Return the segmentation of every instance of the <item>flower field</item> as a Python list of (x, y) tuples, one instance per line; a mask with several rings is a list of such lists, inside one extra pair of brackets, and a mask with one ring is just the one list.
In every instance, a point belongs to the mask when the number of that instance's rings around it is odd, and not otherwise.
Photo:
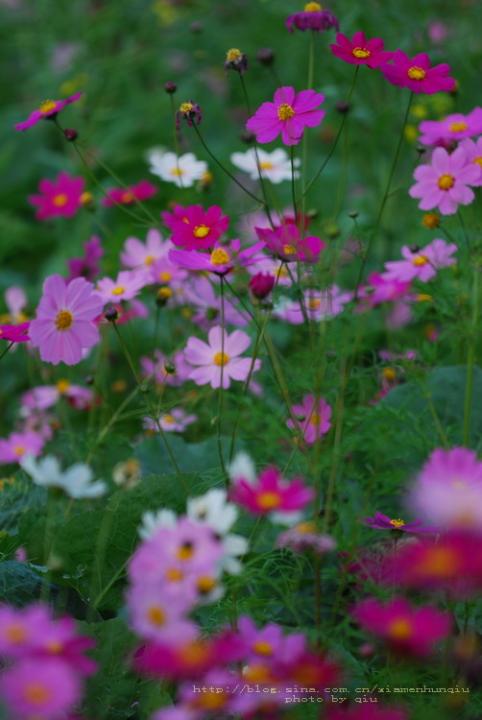
[(0, 254), (0, 720), (482, 720), (482, 282), (482, 104), (480, 82), (482, 5), (475, 0), (414, 2), (334, 0), (332, 5), (259, 0), (70, 0), (0, 0), (1, 107)]

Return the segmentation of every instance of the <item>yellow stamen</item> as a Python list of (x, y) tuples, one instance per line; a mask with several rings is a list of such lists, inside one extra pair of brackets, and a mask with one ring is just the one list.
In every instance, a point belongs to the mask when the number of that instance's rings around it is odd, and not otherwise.
[(159, 273), (159, 280), (160, 280), (167, 283), (171, 281), (172, 279), (172, 273), (168, 271), (163, 271)]
[(214, 364), (218, 366), (224, 366), (228, 364), (230, 360), (230, 356), (227, 354), (222, 352), (218, 352), (214, 355), (213, 360)]
[(65, 331), (69, 329), (73, 324), (74, 318), (71, 312), (67, 310), (61, 310), (57, 315), (55, 319), (55, 326), (58, 331)]
[(93, 196), (91, 192), (86, 191), (82, 193), (80, 197), (80, 201), (81, 205), (85, 206), (90, 205), (93, 201)]
[(57, 104), (55, 101), (51, 100), (44, 100), (39, 107), (39, 111), (43, 114), (48, 114), (55, 110)]
[(14, 455), (17, 457), (21, 457), (25, 454), (26, 450), (26, 449), (24, 446), (18, 445), (13, 448)]
[(273, 509), (279, 506), (281, 501), (281, 498), (279, 494), (274, 492), (263, 492), (258, 497), (258, 506), (265, 510)]
[(291, 244), (288, 243), (283, 245), (283, 254), (287, 255), (291, 255), (296, 254), (296, 247)]
[(134, 202), (135, 198), (134, 194), (130, 191), (125, 191), (121, 196), (121, 202), (124, 203), (128, 204)]
[(184, 574), (180, 569), (176, 568), (172, 568), (167, 570), (165, 575), (166, 579), (167, 580), (171, 582), (177, 582), (181, 581), (184, 577)]
[(124, 291), (126, 290), (124, 286), (117, 286), (112, 289), (111, 294), (115, 296), (119, 296), (126, 292)]
[(253, 648), (254, 652), (260, 655), (267, 656), (272, 655), (273, 651), (271, 644), (263, 641), (259, 641), (254, 643)]
[(158, 627), (164, 626), (166, 619), (166, 615), (162, 608), (158, 606), (153, 606), (148, 609), (147, 613), (147, 617), (150, 623)]
[(424, 293), (419, 293), (418, 295), (417, 293), (416, 300), (419, 302), (428, 302), (432, 301), (432, 297), (430, 294)]
[(185, 171), (179, 167), (175, 167), (170, 170), (170, 175), (174, 176), (175, 177), (179, 177), (185, 174)]
[(309, 421), (310, 425), (314, 426), (315, 427), (319, 427), (321, 418), (319, 414), (315, 412), (313, 412), (310, 417)]
[(53, 205), (56, 207), (64, 207), (68, 202), (68, 197), (65, 193), (61, 193), (56, 195), (53, 197)]
[(168, 299), (173, 296), (173, 292), (171, 288), (167, 286), (160, 288), (157, 293), (157, 297), (161, 299)]
[(317, 2), (308, 2), (304, 7), (304, 11), (307, 12), (318, 12), (322, 10), (322, 5)]
[(202, 224), (198, 226), (195, 226), (193, 233), (196, 238), (202, 239), (206, 237), (209, 233), (211, 228), (203, 224)]
[(179, 108), (179, 112), (183, 114), (187, 114), (193, 111), (194, 107), (192, 103), (190, 102), (185, 102), (181, 104)]
[(383, 369), (382, 373), (384, 378), (388, 381), (394, 381), (396, 378), (396, 371), (393, 369), (395, 368), (387, 367)]
[(417, 570), (422, 574), (427, 574), (433, 577), (444, 578), (450, 578), (459, 570), (459, 559), (455, 551), (450, 548), (444, 547), (434, 547), (427, 549), (423, 557), (417, 566)]
[(446, 191), (450, 190), (454, 186), (455, 182), (454, 176), (448, 174), (444, 174), (439, 177), (438, 181), (438, 185), (439, 189)]
[(388, 633), (391, 639), (397, 640), (401, 641), (406, 640), (411, 637), (413, 633), (413, 629), (412, 625), (408, 619), (404, 618), (400, 618), (391, 622), (388, 629)]
[(151, 255), (149, 255), (145, 257), (144, 261), (144, 265), (148, 266), (152, 265), (155, 259), (155, 257)]
[(259, 163), (259, 166), (261, 170), (272, 170), (274, 167), (273, 163), (272, 163), (269, 161), (263, 161)]
[(57, 389), (60, 394), (64, 394), (68, 391), (71, 386), (71, 383), (66, 379), (61, 379), (57, 381), (56, 386)]
[(175, 424), (176, 421), (172, 414), (166, 414), (162, 416), (162, 421), (166, 423), (167, 424)]
[(310, 298), (308, 301), (308, 308), (311, 310), (317, 310), (320, 308), (321, 304), (321, 300), (318, 298)]
[(402, 519), (398, 518), (394, 519), (396, 518), (390, 520), (390, 526), (391, 524), (394, 528), (398, 528), (403, 527), (407, 524)]
[(295, 526), (296, 531), (301, 534), (306, 534), (315, 533), (316, 531), (316, 524), (310, 521), (306, 521), (306, 522), (299, 523), (299, 524)]
[(13, 624), (6, 628), (5, 635), (7, 639), (10, 643), (18, 645), (24, 642), (27, 638), (27, 633), (25, 629), (22, 625), (18, 624)]
[(455, 122), (452, 122), (449, 126), (449, 131), (455, 133), (460, 133), (465, 131), (469, 128), (468, 127), (467, 123), (463, 121), (459, 121)]
[(440, 224), (440, 218), (436, 213), (430, 212), (423, 215), (422, 224), (429, 229), (433, 229), (437, 228)]
[(223, 707), (227, 701), (228, 695), (223, 692), (219, 693), (212, 691), (202, 692), (197, 698), (196, 705), (201, 708), (207, 711), (215, 711)]
[(371, 51), (365, 48), (359, 47), (355, 47), (352, 51), (352, 55), (357, 58), (359, 59), (363, 59), (371, 56)]
[(278, 108), (277, 115), (278, 113), (278, 119), (282, 121), (286, 121), (290, 119), (295, 116), (295, 111), (291, 105), (287, 103), (282, 103)]
[(229, 253), (225, 249), (221, 248), (217, 248), (212, 251), (210, 258), (210, 262), (214, 265), (218, 266), (227, 264), (231, 260)]
[(48, 702), (51, 698), (52, 694), (50, 689), (41, 684), (36, 682), (33, 682), (25, 686), (23, 694), (25, 699), (32, 704), (39, 706), (41, 706)]
[(242, 57), (242, 52), (237, 48), (232, 48), (227, 51), (226, 56), (226, 61), (229, 62), (234, 62), (239, 61)]
[(427, 257), (423, 255), (415, 255), (411, 260), (412, 264), (417, 267), (421, 267), (427, 264), (429, 261)]
[(407, 74), (410, 79), (419, 81), (423, 80), (426, 76), (426, 71), (422, 68), (418, 66), (413, 66), (408, 69), (408, 70)]
[(197, 581), (197, 588), (200, 593), (206, 594), (212, 591), (216, 586), (216, 580), (208, 576), (202, 576)]
[(187, 541), (180, 546), (176, 554), (177, 559), (184, 561), (186, 561), (192, 558), (195, 552), (193, 544), (191, 542)]
[(482, 167), (482, 156), (477, 156), (479, 157), (474, 158), (474, 163), (475, 163)]

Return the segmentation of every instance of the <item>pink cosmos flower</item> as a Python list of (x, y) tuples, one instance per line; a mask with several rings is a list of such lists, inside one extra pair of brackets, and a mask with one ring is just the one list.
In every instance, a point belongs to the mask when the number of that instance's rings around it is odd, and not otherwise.
[(247, 120), (246, 127), (249, 131), (254, 133), (258, 142), (262, 144), (271, 142), (281, 134), (282, 142), (286, 145), (298, 145), (303, 135), (305, 127), (316, 127), (321, 123), (325, 115), (323, 110), (318, 109), (325, 99), (324, 95), (311, 90), (305, 90), (297, 93), (293, 87), (288, 86), (277, 89), (274, 95), (274, 102), (264, 102), (252, 117)]
[(105, 196), (102, 200), (102, 204), (107, 207), (110, 207), (116, 205), (131, 205), (137, 202), (141, 202), (150, 198), (157, 193), (157, 188), (152, 184), (146, 180), (142, 180), (134, 185), (126, 187), (114, 188), (108, 189)]
[(166, 257), (171, 243), (164, 242), (159, 231), (155, 229), (150, 229), (147, 234), (145, 243), (134, 237), (129, 237), (125, 242), (121, 256), (121, 261), (124, 266), (131, 269), (150, 268), (156, 260)]
[(13, 433), (4, 439), (0, 439), (0, 464), (13, 463), (19, 463), (24, 456), (30, 455), (37, 457), (41, 452), (44, 445), (44, 438), (39, 434), (32, 431), (24, 431), (26, 432)]
[(134, 271), (121, 271), (115, 280), (107, 277), (100, 279), (97, 284), (97, 290), (101, 299), (105, 303), (110, 302), (117, 303), (123, 300), (130, 300), (134, 298), (146, 284), (146, 280), (145, 275)]
[(449, 450), (439, 449), (433, 451), (417, 478), (409, 496), (410, 506), (427, 521), (443, 530), (468, 528), (482, 531), (482, 464), (474, 451), (461, 447)]
[(456, 82), (449, 74), (451, 70), (449, 65), (444, 63), (431, 67), (429, 56), (424, 53), (418, 54), (410, 59), (402, 50), (396, 50), (391, 57), (391, 62), (381, 66), (382, 71), (389, 82), (395, 85), (408, 88), (415, 93), (433, 94), (439, 92), (452, 92), (456, 86)]
[(102, 247), (100, 238), (94, 235), (84, 245), (84, 256), (79, 258), (73, 258), (68, 261), (69, 275), (67, 279), (69, 281), (78, 277), (83, 277), (89, 281), (93, 281), (98, 275), (100, 271), (100, 261), (104, 255), (104, 251)]
[[(214, 388), (218, 388), (222, 385), (224, 389), (230, 388), (231, 380), (240, 381), (245, 381), (248, 376), (252, 362), (250, 357), (240, 357), (250, 344), (250, 337), (244, 332), (237, 330), (229, 334), (217, 325), (208, 332), (208, 344), (195, 337), (190, 337), (184, 352), (186, 361), (196, 368), (190, 372), (189, 378), (199, 385), (209, 384)], [(254, 372), (260, 369), (261, 361), (257, 358), (254, 364)]]
[(459, 148), (450, 154), (443, 148), (438, 147), (433, 152), (430, 164), (419, 165), (414, 172), (414, 177), (417, 182), (410, 188), (409, 193), (412, 198), (420, 199), (419, 208), (423, 210), (431, 210), (437, 207), (442, 215), (450, 215), (455, 213), (460, 205), (468, 205), (474, 200), (474, 192), (467, 186), (478, 182), (480, 178), (480, 167), (473, 163), (468, 163), (464, 149)]
[(427, 282), (436, 276), (438, 270), (447, 267), (454, 265), (457, 261), (452, 256), (457, 250), (456, 244), (448, 244), (442, 239), (435, 239), (430, 244), (419, 250), (412, 251), (408, 246), (402, 246), (401, 253), (405, 260), (395, 261), (390, 261), (384, 264), (386, 270), (381, 277), (386, 281), (396, 281), (408, 283), (416, 279), (422, 282)]
[(291, 413), (296, 417), (297, 421), (296, 426), (292, 419), (289, 419), (286, 424), (292, 430), (296, 430), (302, 432), (306, 443), (312, 445), (330, 430), (331, 424), (330, 420), (332, 413), (330, 405), (322, 398), (318, 398), (318, 406), (315, 410), (315, 395), (308, 394), (303, 397), (302, 403), (291, 406)]
[(180, 267), (193, 271), (206, 272), (211, 272), (220, 276), (224, 276), (233, 270), (236, 266), (243, 267), (256, 263), (258, 255), (264, 246), (264, 242), (260, 242), (241, 250), (241, 241), (237, 239), (229, 241), (229, 244), (215, 247), (210, 254), (196, 251), (197, 250), (181, 250), (175, 249), (169, 251), (169, 260)]
[(269, 467), (262, 472), (253, 483), (252, 478), (234, 477), (230, 498), (234, 502), (240, 505), (253, 514), (264, 515), (274, 513), (285, 516), (285, 520), (298, 519), (298, 511), (302, 510), (314, 497), (314, 491), (310, 488), (306, 487), (300, 477), (288, 482), (283, 479), (279, 470), (275, 467)]
[(335, 540), (331, 536), (317, 532), (316, 523), (310, 522), (302, 522), (281, 533), (276, 540), (276, 546), (288, 548), (294, 552), (301, 553), (307, 551), (313, 552), (320, 557), (336, 549), (337, 545)]
[(299, 261), (303, 262), (316, 263), (322, 250), (327, 246), (319, 237), (313, 236), (303, 237), (300, 232), (299, 228), (293, 223), (284, 223), (274, 228), (255, 228), (259, 239), (265, 243), (267, 248), (279, 259), (285, 262)]
[(249, 661), (267, 661), (283, 663), (294, 663), (306, 649), (306, 638), (302, 633), (284, 634), (281, 626), (275, 623), (269, 623), (262, 628), (258, 629), (252, 619), (247, 616), (241, 616), (238, 621), (238, 635), (244, 646), (244, 657)]
[[(468, 164), (473, 163), (479, 170), (479, 178), (476, 180), (471, 182), (471, 185), (478, 187), (482, 186), (482, 137), (480, 137), (474, 141), (469, 139), (465, 139), (459, 144), (459, 148), (464, 150)], [(482, 116), (482, 108), (480, 108), (481, 114)], [(480, 131), (482, 134), (482, 127)]]
[(212, 249), (223, 234), (227, 231), (229, 224), (229, 218), (222, 213), (222, 209), (218, 206), (212, 206), (205, 210), (199, 205), (185, 206), (175, 205), (172, 212), (162, 212), (161, 216), (165, 224), (172, 232), (172, 242), (177, 246), (189, 250)]
[(195, 624), (186, 618), (187, 613), (193, 606), (192, 598), (183, 593), (177, 593), (174, 601), (171, 595), (154, 586), (138, 584), (130, 588), (127, 597), (127, 603), (132, 627), (137, 634), (149, 640), (159, 641), (172, 646), (191, 641), (197, 636), (197, 629)]
[(29, 196), (28, 201), (37, 208), (36, 214), (36, 218), (41, 221), (47, 220), (54, 217), (71, 217), (75, 215), (81, 206), (81, 197), (84, 191), (85, 183), (83, 177), (74, 177), (67, 174), (68, 173), (60, 172), (55, 181), (47, 179), (42, 179), (39, 184), (39, 189), (41, 194)]
[(43, 659), (41, 663), (36, 659), (26, 659), (19, 662), (2, 673), (0, 677), (0, 693), (11, 713), (10, 717), (20, 720), (28, 720), (33, 717), (42, 720), (58, 720), (64, 717), (80, 699), (81, 693), (81, 683), (77, 674), (65, 663), (58, 659)]
[(370, 291), (366, 298), (369, 305), (372, 307), (388, 302), (394, 302), (406, 297), (410, 289), (410, 282), (397, 279), (389, 279), (378, 273), (372, 273), (368, 279), (368, 285), (365, 289)]
[(459, 113), (452, 114), (440, 121), (425, 120), (420, 123), (419, 128), (420, 133), (419, 142), (427, 146), (431, 146), (442, 145), (478, 135), (482, 134), (482, 107), (476, 107), (471, 112), (466, 115)]
[(412, 522), (407, 522), (399, 518), (391, 518), (377, 511), (373, 517), (368, 517), (363, 520), (364, 524), (373, 529), (382, 530), (389, 530), (409, 533), (434, 532), (434, 528), (426, 527), (422, 525), (421, 521), (417, 520)]
[(410, 605), (405, 598), (394, 598), (384, 605), (374, 598), (369, 598), (358, 603), (353, 610), (353, 615), (362, 628), (384, 639), (397, 651), (418, 656), (426, 656), (431, 653), (436, 643), (449, 635), (452, 624), (451, 619), (448, 614), (431, 607), (416, 608)]
[[(306, 314), (309, 320), (316, 321), (332, 318), (342, 313), (346, 304), (354, 298), (351, 292), (342, 290), (334, 284), (331, 288), (321, 291), (310, 289), (303, 292)], [(275, 308), (275, 316), (292, 324), (301, 324), (305, 322), (304, 314), (300, 302), (296, 301), (288, 301)]]
[(15, 129), (19, 131), (24, 131), (36, 124), (41, 120), (54, 117), (68, 105), (79, 100), (82, 94), (81, 92), (78, 92), (62, 100), (47, 100), (41, 103), (39, 107), (31, 113), (27, 120), (19, 123), (15, 125)]
[(353, 36), (352, 41), (342, 33), (337, 34), (336, 39), (336, 43), (330, 45), (331, 52), (340, 59), (351, 64), (360, 65), (365, 65), (370, 68), (377, 68), (388, 61), (392, 56), (393, 52), (384, 51), (384, 41), (380, 38), (366, 39), (365, 35), (362, 31), (358, 31)]
[(151, 378), (159, 385), (168, 384), (166, 385), (178, 386), (182, 385), (188, 378), (192, 368), (185, 360), (183, 350), (176, 353), (172, 359), (165, 356), (160, 351), (156, 350), (152, 358), (146, 357), (141, 357), (141, 363), (142, 373), (144, 377)]
[(291, 15), (286, 19), (285, 24), (288, 30), (292, 32), (296, 29), (303, 31), (310, 30), (314, 32), (321, 32), (333, 28), (338, 29), (339, 25), (338, 20), (329, 10), (324, 10), (319, 2), (309, 2), (304, 5), (304, 10)]
[(30, 323), (26, 322), (15, 325), (9, 325), (11, 324), (0, 325), (0, 340), (4, 340), (8, 342), (19, 343), (29, 341), (29, 334), (28, 334)]
[(160, 414), (157, 421), (147, 417), (144, 420), (144, 426), (145, 428), (154, 432), (159, 432), (159, 425), (166, 432), (183, 432), (191, 424), (197, 420), (197, 416), (193, 414), (189, 414), (181, 408), (174, 408), (166, 413)]
[(94, 321), (102, 311), (103, 303), (100, 297), (94, 290), (93, 285), (82, 278), (76, 278), (68, 283), (59, 275), (52, 275), (45, 280), (43, 287), (43, 295), (37, 308), (36, 317), (31, 323), (29, 332), (32, 345), (40, 350), (41, 359), (52, 364), (63, 362), (69, 365), (77, 364), (83, 358), (83, 351), (92, 347), (99, 341), (99, 331)]
[[(188, 276), (188, 272), (184, 269), (170, 260), (169, 255), (156, 260), (149, 267), (148, 278), (150, 282), (157, 285), (170, 286), (177, 289), (184, 289), (184, 282)], [(185, 251), (190, 253), (195, 251)]]
[[(206, 331), (215, 325), (218, 324), (221, 312), (221, 297), (217, 295), (213, 284), (208, 278), (200, 276), (195, 276), (191, 281), (189, 285), (185, 284), (183, 288), (183, 295), (181, 300), (189, 302), (196, 309), (192, 319), (194, 323)], [(238, 326), (246, 326), (249, 321), (249, 317), (242, 314), (229, 300), (225, 298), (224, 303), (225, 320), (227, 324)]]
[(21, 399), (22, 407), (30, 411), (35, 410), (45, 410), (53, 406), (64, 396), (74, 408), (81, 410), (86, 409), (92, 405), (94, 398), (94, 394), (92, 389), (73, 384), (69, 381), (65, 379), (60, 379), (55, 385), (49, 386), (45, 385), (35, 387), (23, 394)]

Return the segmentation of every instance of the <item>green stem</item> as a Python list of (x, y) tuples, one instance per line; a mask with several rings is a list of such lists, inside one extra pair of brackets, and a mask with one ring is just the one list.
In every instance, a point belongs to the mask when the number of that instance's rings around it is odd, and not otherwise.
[(220, 283), (221, 311), (221, 327), (222, 331), (221, 340), (221, 352), (222, 360), (220, 368), (220, 382), (218, 404), (217, 431), (217, 439), (218, 451), (221, 469), (225, 480), (225, 484), (229, 484), (228, 475), (224, 459), (222, 444), (222, 437), (221, 433), (222, 429), (222, 421), (224, 398), (224, 389), (223, 385), (224, 381), (224, 365), (225, 331), (225, 312), (224, 289), (224, 277), (220, 276)]
[(11, 342), (7, 345), (5, 349), (0, 355), (0, 360), (6, 355), (13, 346), (14, 344), (13, 340), (12, 342)]
[(472, 301), (472, 321), (468, 340), (466, 382), (464, 405), (463, 430), (463, 444), (468, 447), (470, 439), (471, 419), (473, 401), (474, 379), (474, 370), (476, 354), (476, 343), (479, 319), (480, 303), (479, 281), (480, 267), (476, 263), (473, 270)]
[(296, 197), (295, 175), (294, 162), (294, 147), (293, 144), (290, 148), (291, 175), (291, 189), (292, 199), (294, 218), (295, 223), (298, 216), (297, 202)]

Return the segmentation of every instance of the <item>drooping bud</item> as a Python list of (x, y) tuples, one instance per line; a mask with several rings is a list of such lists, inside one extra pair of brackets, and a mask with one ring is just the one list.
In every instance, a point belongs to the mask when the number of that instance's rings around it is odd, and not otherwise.
[(275, 279), (272, 274), (259, 272), (250, 279), (249, 287), (253, 296), (260, 300), (265, 299), (271, 292), (275, 283)]
[(177, 90), (177, 86), (174, 82), (170, 81), (167, 81), (164, 85), (164, 89), (166, 93), (170, 95), (174, 94)]
[(78, 138), (78, 131), (75, 129), (71, 128), (67, 128), (63, 130), (66, 141), (73, 142)]

